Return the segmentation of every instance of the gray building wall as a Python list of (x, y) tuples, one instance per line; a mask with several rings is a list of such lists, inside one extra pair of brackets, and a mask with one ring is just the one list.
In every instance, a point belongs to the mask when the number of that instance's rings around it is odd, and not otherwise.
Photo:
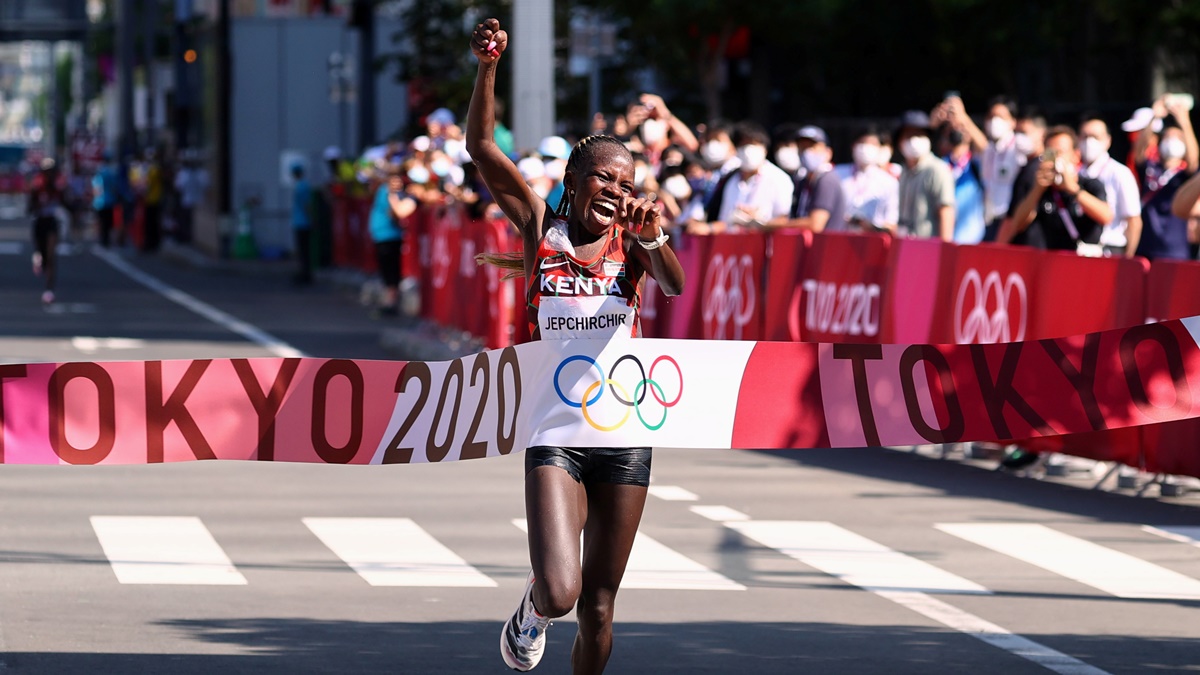
[[(357, 50), (357, 32), (347, 29), (342, 18), (299, 19), (243, 18), (233, 20), (231, 38), (232, 63), (231, 184), (234, 210), (254, 197), (259, 203), (252, 213), (252, 229), (262, 255), (282, 255), (291, 251), (290, 214), (291, 190), (285, 179), (285, 158), (301, 159), (307, 166), (311, 183), (320, 184), (327, 178), (322, 157), (323, 149), (336, 144), (347, 154), (357, 154), (363, 149), (351, 147), (358, 132), (356, 102), (333, 102), (328, 62), (331, 52), (340, 51), (354, 61)], [(397, 82), (394, 67), (377, 73), (377, 138), (407, 122), (407, 100), (404, 85)], [(400, 29), (399, 22), (379, 20), (377, 27), (376, 53), (394, 50), (389, 37)], [(214, 221), (212, 237), (198, 237), (198, 244), (215, 251), (217, 243)]]

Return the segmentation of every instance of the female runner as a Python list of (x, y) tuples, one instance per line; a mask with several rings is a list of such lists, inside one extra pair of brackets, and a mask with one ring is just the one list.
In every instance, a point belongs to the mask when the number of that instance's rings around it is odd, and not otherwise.
[[(564, 179), (565, 192), (557, 212), (530, 190), (516, 168), (494, 143), (494, 88), (497, 64), (509, 41), (496, 18), (477, 25), (470, 45), (479, 65), (468, 118), (468, 150), (495, 201), (520, 232), (524, 249), (519, 259), (483, 255), (488, 262), (522, 269), (528, 282), (528, 310), (533, 339), (636, 337), (641, 281), (648, 272), (669, 296), (683, 289), (684, 273), (661, 228), (662, 217), (653, 199), (634, 198), (634, 162), (628, 150), (616, 138), (596, 135), (582, 139), (571, 151)], [(530, 671), (541, 659), (549, 619), (565, 615), (577, 605), (578, 630), (571, 653), (574, 673), (602, 673), (611, 651), (614, 603), (646, 501), (651, 459), (651, 448), (584, 448), (534, 447), (526, 450), (526, 504), (531, 570), (520, 605), (502, 629), (501, 652), (506, 664), (519, 671)], [(599, 294), (558, 297), (554, 291), (566, 285), (581, 291), (604, 288)], [(603, 321), (571, 321), (571, 317), (603, 316)], [(614, 279), (620, 295), (610, 293)], [(582, 566), (579, 548), (583, 532)]]

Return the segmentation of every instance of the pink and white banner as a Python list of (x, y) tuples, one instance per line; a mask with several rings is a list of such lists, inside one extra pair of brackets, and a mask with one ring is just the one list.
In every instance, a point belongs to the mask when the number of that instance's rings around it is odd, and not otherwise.
[(777, 449), (874, 446), (1046, 437), (1152, 425), (1200, 417), (1200, 316), (1064, 338), (990, 345), (898, 345), (676, 340), (542, 341), (436, 363), (311, 359), (252, 359), (0, 365), (0, 462), (12, 464), (125, 464), (217, 459), (355, 464), (438, 462), (511, 454), (532, 445)]

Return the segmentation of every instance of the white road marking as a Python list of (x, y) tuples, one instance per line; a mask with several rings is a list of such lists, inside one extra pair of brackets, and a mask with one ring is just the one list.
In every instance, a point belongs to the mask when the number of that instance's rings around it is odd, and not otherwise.
[(321, 541), (372, 586), (441, 587), (497, 587), (496, 582), (480, 572), (408, 518), (304, 518), (303, 522)]
[(829, 522), (809, 521), (727, 521), (726, 526), (761, 544), (851, 584), (873, 591), (904, 591), (915, 592), (989, 594), (989, 590), (971, 581), (889, 548)]
[(8, 241), (0, 241), (0, 255), (18, 255), (24, 252), (24, 245), (22, 242)]
[(991, 593), (987, 589), (967, 580), (890, 549), (831, 523), (794, 521), (726, 521), (726, 526), (786, 555), (920, 614), (943, 625), (1063, 675), (1108, 675), (1105, 671), (1019, 635), (922, 592), (922, 587), (941, 593)]
[(721, 505), (698, 505), (690, 507), (690, 511), (710, 520), (718, 522), (745, 521), (750, 520), (749, 516), (734, 509)]
[(92, 516), (91, 524), (119, 582), (125, 584), (240, 585), (247, 583), (198, 517), (154, 517)]
[[(677, 552), (645, 534), (637, 532), (621, 585), (621, 589), (739, 591), (747, 590), (744, 586)], [(528, 522), (524, 519), (514, 519), (513, 523), (524, 532), (528, 532)]]
[(1178, 542), (1200, 547), (1200, 526), (1141, 526), (1144, 531)]
[(296, 358), (305, 356), (305, 354), (277, 338), (246, 322), (236, 318), (184, 292), (177, 289), (134, 267), (119, 256), (101, 248), (94, 248), (94, 254), (135, 281), (160, 294), (169, 300), (213, 322), (262, 346), (276, 356), (287, 358)]
[(958, 524), (937, 524), (937, 528), (950, 534), (1121, 598), (1141, 599), (1200, 600), (1200, 581), (1121, 552), (1036, 524), (1014, 523), (962, 523)]
[(695, 494), (679, 486), (667, 485), (651, 485), (648, 489), (650, 495), (665, 501), (698, 501), (699, 497)]
[(140, 349), (145, 345), (145, 340), (130, 338), (101, 338), (86, 336), (72, 337), (72, 347), (77, 350), (89, 354), (93, 354), (102, 349), (117, 350)]
[(1107, 671), (1097, 668), (1075, 658), (1024, 637), (923, 593), (879, 590), (874, 590), (875, 594), (908, 608), (950, 628), (980, 640), (995, 647), (1033, 662), (1051, 671), (1065, 675), (1108, 675)]

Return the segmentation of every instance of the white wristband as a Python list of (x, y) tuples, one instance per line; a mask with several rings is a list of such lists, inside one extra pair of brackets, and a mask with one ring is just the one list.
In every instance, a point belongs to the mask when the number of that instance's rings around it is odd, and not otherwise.
[(660, 234), (660, 236), (650, 241), (647, 241), (637, 238), (638, 243), (646, 250), (654, 250), (659, 248), (668, 241), (669, 235), (665, 232)]

